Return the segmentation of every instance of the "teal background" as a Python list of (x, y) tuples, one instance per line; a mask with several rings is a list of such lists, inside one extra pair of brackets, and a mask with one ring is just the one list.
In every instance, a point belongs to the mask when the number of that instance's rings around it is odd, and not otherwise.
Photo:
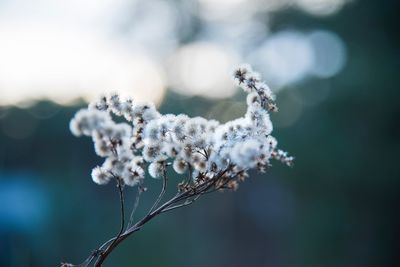
[[(290, 27), (300, 30), (322, 27), (339, 34), (347, 46), (347, 63), (341, 73), (330, 79), (313, 79), (296, 84), (279, 92), (277, 101), (281, 112), (272, 116), (275, 126), (274, 133), (281, 147), (296, 157), (294, 168), (288, 168), (277, 163), (265, 174), (251, 173), (251, 177), (235, 193), (227, 192), (208, 195), (191, 207), (160, 216), (120, 246), (107, 261), (105, 266), (295, 266), (399, 266), (399, 163), (400, 113), (398, 79), (400, 57), (398, 27), (398, 1), (356, 1), (334, 16), (325, 18), (311, 17), (292, 9), (276, 15), (272, 23), (272, 31)], [(94, 153), (90, 138), (75, 138), (69, 133), (68, 124), (75, 111), (84, 105), (66, 107), (50, 102), (42, 101), (28, 108), (0, 107), (0, 266), (57, 266), (62, 261), (79, 263), (97, 246), (116, 233), (119, 226), (118, 194), (114, 186), (96, 186), (90, 179), (91, 168), (102, 161)], [(245, 108), (244, 93), (238, 93), (231, 99), (214, 101), (196, 97), (185, 97), (169, 91), (160, 108), (162, 112), (185, 113), (226, 120), (240, 116)], [(161, 182), (146, 178), (149, 190), (144, 194), (137, 216), (144, 215), (161, 186)], [(297, 120), (288, 127), (282, 125), (288, 112), (296, 112), (296, 103), (301, 100), (304, 104)], [(132, 203), (135, 190), (127, 190), (127, 203)]]

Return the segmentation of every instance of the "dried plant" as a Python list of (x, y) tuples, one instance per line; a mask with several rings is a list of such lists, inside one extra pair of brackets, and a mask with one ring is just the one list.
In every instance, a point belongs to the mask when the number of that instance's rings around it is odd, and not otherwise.
[[(101, 186), (115, 180), (119, 192), (121, 212), (121, 226), (116, 236), (112, 238), (93, 251), (83, 263), (76, 265), (62, 262), (62, 266), (100, 266), (115, 248), (128, 237), (140, 229), (148, 222), (158, 215), (172, 210), (190, 205), (205, 194), (222, 190), (237, 190), (239, 182), (245, 181), (250, 169), (256, 169), (263, 173), (270, 165), (270, 160), (274, 159), (291, 166), (293, 158), (277, 148), (277, 141), (271, 134), (273, 128), (270, 119), (269, 112), (277, 110), (271, 90), (250, 67), (244, 65), (235, 70), (233, 77), (235, 82), (247, 93), (247, 112), (243, 117), (224, 123), (199, 117), (190, 118), (186, 115), (160, 114), (152, 104), (137, 103), (130, 99), (122, 100), (118, 93), (102, 97), (87, 108), (77, 112), (70, 124), (71, 132), (77, 136), (85, 135), (93, 138), (96, 154), (105, 158), (103, 165), (95, 167), (92, 171), (92, 180)], [(151, 208), (143, 218), (134, 222), (134, 214), (138, 206), (140, 197), (145, 190), (145, 171), (146, 167), (151, 177), (162, 180), (162, 189)], [(168, 182), (167, 171), (170, 167), (183, 178), (174, 189), (176, 193), (171, 199), (163, 200), (167, 189)], [(124, 193), (127, 188), (137, 186), (136, 198), (128, 221), (125, 212)], [(118, 123), (114, 121), (112, 115), (126, 118), (127, 123)]]

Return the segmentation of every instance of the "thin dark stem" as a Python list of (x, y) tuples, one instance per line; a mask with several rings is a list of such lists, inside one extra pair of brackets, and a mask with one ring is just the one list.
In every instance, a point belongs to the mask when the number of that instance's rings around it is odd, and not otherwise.
[[(159, 196), (156, 201), (151, 210), (148, 214), (135, 224), (127, 227), (127, 228), (124, 232), (122, 231), (114, 238), (109, 240), (100, 247), (101, 253), (93, 256), (89, 263), (95, 258), (97, 257), (97, 260), (94, 264), (95, 267), (101, 267), (103, 263), (112, 251), (122, 242), (128, 237), (135, 232), (139, 231), (142, 227), (144, 225), (158, 215), (165, 212), (177, 209), (183, 207), (187, 206), (193, 203), (204, 194), (221, 188), (227, 183), (225, 182), (217, 188), (213, 188), (216, 184), (219, 179), (225, 175), (227, 171), (231, 170), (231, 166), (230, 166), (223, 171), (222, 171), (214, 178), (204, 182), (197, 187), (191, 190), (179, 193), (158, 207), (157, 206), (161, 200), (165, 193), (166, 189), (167, 182), (166, 171), (164, 173), (163, 188)], [(179, 205), (178, 203), (182, 201), (186, 201)], [(107, 249), (101, 250), (104, 246)], [(106, 245), (111, 242), (109, 246)], [(122, 202), (123, 200), (123, 194), (122, 196)]]
[(125, 226), (125, 215), (124, 202), (124, 198), (122, 181), (118, 178), (117, 183), (117, 187), (118, 187), (120, 203), (121, 211), (121, 225), (120, 230), (117, 236), (120, 236), (122, 233)]
[[(196, 150), (197, 153), (201, 154), (207, 160), (207, 156), (206, 153), (203, 153), (203, 151), (200, 150)], [(204, 152), (206, 152), (204, 151)]]
[(71, 267), (85, 267), (89, 266), (89, 265), (97, 255), (98, 250), (94, 250), (96, 251), (93, 251), (85, 261), (77, 265), (69, 264), (70, 263), (65, 263), (60, 266), (64, 267), (62, 266)]
[(166, 168), (164, 165), (163, 174), (163, 182), (162, 189), (157, 199), (150, 210), (149, 211), (150, 214), (157, 206), (162, 199), (166, 192), (167, 186), (167, 181), (168, 179), (166, 173)]
[(207, 150), (208, 149), (203, 149), (204, 151), (205, 156), (207, 161), (208, 161), (209, 157)]
[(191, 164), (189, 162), (188, 164), (188, 174), (186, 180), (186, 181), (189, 185), (192, 181), (192, 177), (193, 169)]
[(111, 252), (124, 240), (130, 235), (135, 232), (141, 229), (140, 228), (140, 227), (134, 229), (133, 230), (132, 228), (128, 234), (122, 233), (124, 234), (122, 234), (114, 240), (114, 241), (105, 251), (101, 253), (94, 265), (96, 267), (101, 267), (102, 265), (102, 264)]
[(162, 210), (172, 204), (180, 197), (185, 195), (188, 193), (184, 193), (175, 195), (173, 198), (166, 202), (158, 208), (148, 214), (142, 219), (134, 225), (132, 226), (123, 233), (115, 238), (113, 242), (103, 251), (100, 255), (95, 263), (94, 267), (100, 267), (104, 261), (113, 250), (124, 240), (129, 236), (135, 232), (140, 230), (143, 225), (155, 217), (155, 216), (160, 214)]
[[(119, 192), (119, 196), (121, 211), (121, 224), (120, 229), (116, 237), (112, 239), (111, 239), (105, 243), (100, 247), (100, 256), (99, 259), (96, 261), (95, 266), (101, 266), (101, 264), (99, 265), (97, 265), (98, 260), (99, 260), (105, 252), (103, 251), (101, 251), (102, 248), (106, 246), (107, 243), (111, 242), (111, 243), (107, 248), (105, 251), (109, 250), (110, 248), (115, 246), (116, 245), (118, 240), (121, 236), (124, 230), (125, 224), (125, 217), (124, 200), (123, 187), (122, 182), (119, 177), (116, 177), (117, 181), (117, 187)], [(94, 259), (91, 259), (89, 263), (93, 260)]]
[(171, 206), (163, 210), (162, 211), (161, 213), (167, 212), (175, 209), (187, 206), (195, 202), (195, 201), (205, 192), (197, 194), (194, 198), (193, 198), (189, 200), (188, 198), (184, 203), (175, 205), (176, 206)]
[(115, 237), (114, 237), (110, 239), (101, 245), (98, 249), (99, 251), (103, 251), (101, 250), (108, 245), (108, 244), (112, 242), (117, 238)]
[(144, 190), (142, 187), (142, 185), (139, 185), (138, 188), (136, 195), (134, 204), (131, 212), (129, 221), (127, 225), (127, 229), (128, 228), (132, 225), (134, 219), (134, 215), (136, 211), (139, 204), (140, 198), (141, 195)]

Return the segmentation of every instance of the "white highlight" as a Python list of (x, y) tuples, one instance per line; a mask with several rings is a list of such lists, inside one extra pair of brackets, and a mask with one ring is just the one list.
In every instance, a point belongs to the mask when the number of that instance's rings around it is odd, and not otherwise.
[(110, 90), (133, 93), (140, 100), (149, 100), (159, 103), (165, 90), (164, 75), (160, 65), (147, 56), (143, 55), (139, 49), (134, 52), (121, 40), (110, 38), (105, 30), (121, 9), (125, 1), (75, 1), (57, 2), (45, 0), (34, 4), (27, 1), (6, 2), (0, 13), (0, 92), (1, 96), (0, 105), (10, 104), (29, 99), (49, 98), (61, 103), (67, 103), (79, 97), (90, 99), (102, 92)]
[(296, 0), (296, 4), (303, 10), (313, 15), (320, 16), (326, 16), (331, 15), (336, 13), (345, 5), (348, 0)]
[(315, 56), (313, 69), (311, 71), (312, 74), (319, 77), (326, 78), (331, 77), (335, 75), (344, 67), (346, 59), (346, 49), (344, 44), (342, 40), (335, 34), (331, 32), (322, 30), (312, 32), (309, 36), (309, 39), (313, 47), (314, 52)]
[(222, 47), (214, 44), (202, 42), (198, 42), (184, 46), (177, 51), (172, 57), (170, 61), (170, 83), (174, 91), (187, 95), (198, 95), (213, 98), (225, 98), (231, 96), (235, 93), (236, 89), (230, 82), (228, 74), (236, 56)]

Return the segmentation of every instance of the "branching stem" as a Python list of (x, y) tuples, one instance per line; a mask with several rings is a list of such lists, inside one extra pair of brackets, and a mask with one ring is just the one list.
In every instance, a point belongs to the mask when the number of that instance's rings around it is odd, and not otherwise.
[(139, 204), (140, 198), (141, 195), (144, 190), (141, 184), (138, 187), (136, 195), (134, 204), (131, 212), (129, 221), (127, 225), (127, 229), (128, 228), (132, 225), (134, 219), (134, 215), (136, 211)]
[(157, 199), (149, 211), (149, 214), (154, 210), (162, 199), (166, 192), (167, 187), (167, 183), (168, 179), (166, 173), (166, 168), (164, 165), (163, 174), (163, 182), (162, 189)]
[[(133, 221), (131, 213), (131, 219), (128, 224), (126, 230), (124, 231), (125, 220), (124, 201), (123, 189), (121, 181), (117, 179), (117, 185), (120, 197), (121, 213), (121, 227), (119, 233), (113, 238), (104, 243), (89, 256), (82, 264), (77, 266), (83, 267), (87, 267), (96, 259), (93, 266), (96, 267), (101, 267), (103, 263), (116, 247), (132, 234), (140, 230), (148, 222), (160, 214), (190, 205), (193, 203), (203, 195), (220, 189), (225, 186), (226, 182), (217, 185), (217, 181), (226, 174), (227, 171), (231, 169), (231, 165), (223, 171), (222, 171), (214, 178), (207, 180), (190, 190), (178, 193), (170, 199), (159, 206), (158, 205), (165, 194), (168, 180), (166, 174), (166, 170), (164, 170), (163, 177), (163, 187), (158, 197), (147, 215), (137, 222), (132, 225)], [(139, 201), (135, 201), (135, 207)], [(134, 207), (133, 212), (137, 209)]]

